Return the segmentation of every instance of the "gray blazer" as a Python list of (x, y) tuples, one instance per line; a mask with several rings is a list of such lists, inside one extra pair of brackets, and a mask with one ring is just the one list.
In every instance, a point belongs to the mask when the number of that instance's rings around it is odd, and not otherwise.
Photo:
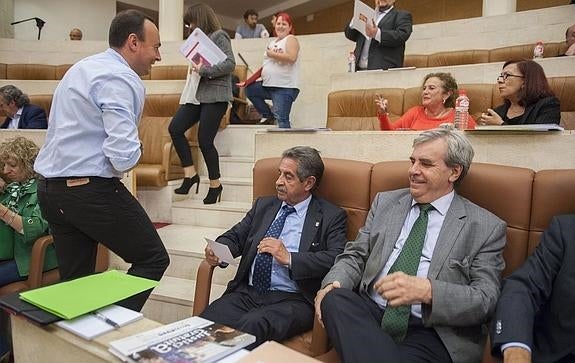
[[(432, 287), (432, 305), (422, 304), (422, 316), (425, 326), (434, 328), (449, 352), (454, 363), (481, 361), (487, 331), (485, 326), (494, 311), (499, 294), (500, 274), (504, 267), (502, 252), (505, 243), (506, 223), (499, 218), (462, 197), (456, 194), (445, 217), (432, 258), (428, 274)], [(356, 289), (361, 294), (368, 294), (368, 289), (387, 261), (400, 234), (401, 229), (411, 207), (412, 198), (408, 189), (377, 193), (371, 207), (365, 226), (361, 228), (355, 241), (348, 242), (343, 254), (338, 256), (334, 265), (322, 282), (322, 287), (336, 280), (345, 288)]]
[(226, 54), (227, 58), (223, 61), (217, 64), (210, 66), (202, 66), (199, 73), (201, 77), (196, 94), (197, 100), (202, 103), (228, 102), (233, 100), (232, 91), (232, 80), (231, 76), (235, 67), (235, 61), (232, 49), (229, 35), (223, 30), (218, 30), (209, 35), (210, 39)]

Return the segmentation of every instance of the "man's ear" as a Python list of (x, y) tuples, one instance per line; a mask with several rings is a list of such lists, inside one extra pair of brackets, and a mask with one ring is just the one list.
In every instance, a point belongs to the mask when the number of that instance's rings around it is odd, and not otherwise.
[(307, 177), (304, 183), (304, 187), (305, 191), (309, 192), (310, 191), (313, 189), (317, 181), (315, 176), (311, 176)]
[(126, 43), (128, 45), (129, 49), (133, 51), (137, 50), (139, 40), (136, 34), (132, 33), (128, 36)]
[(463, 166), (459, 165), (456, 166), (451, 168), (451, 175), (449, 176), (449, 180), (451, 183), (455, 183), (460, 177), (463, 170)]

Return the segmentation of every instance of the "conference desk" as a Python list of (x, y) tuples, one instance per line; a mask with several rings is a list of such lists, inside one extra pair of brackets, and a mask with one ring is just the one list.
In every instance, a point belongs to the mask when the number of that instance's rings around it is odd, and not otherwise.
[(53, 324), (44, 327), (40, 327), (33, 324), (23, 317), (16, 315), (11, 315), (13, 347), (15, 362), (20, 363), (29, 363), (41, 362), (46, 363), (79, 362), (86, 363), (119, 362), (121, 361), (108, 351), (108, 343), (115, 340), (157, 327), (163, 324), (145, 318), (100, 336), (91, 341), (86, 340), (67, 331)]

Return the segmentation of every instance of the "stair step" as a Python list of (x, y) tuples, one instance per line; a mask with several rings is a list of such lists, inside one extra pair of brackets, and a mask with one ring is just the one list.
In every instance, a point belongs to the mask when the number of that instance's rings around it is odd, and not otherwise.
[[(172, 322), (191, 316), (192, 312), (195, 289), (195, 280), (183, 279), (166, 276), (164, 276), (157, 287), (153, 291), (145, 305), (142, 311), (147, 318), (166, 324)], [(210, 302), (220, 297), (225, 290), (225, 286), (216, 284), (212, 284), (210, 296)]]
[(183, 201), (174, 202), (172, 206), (172, 223), (183, 225), (191, 225), (208, 227), (229, 228), (234, 225), (242, 219), (251, 207), (251, 203), (245, 202), (234, 202), (224, 201), (210, 205), (204, 205), (201, 200), (188, 199)]
[[(220, 168), (220, 172), (223, 177), (233, 177), (252, 178), (252, 174), (254, 162), (253, 157), (220, 156), (219, 160)], [(204, 162), (200, 162), (198, 168), (200, 175), (208, 175), (207, 168)]]
[(253, 157), (255, 154), (255, 133), (267, 130), (271, 126), (265, 125), (230, 125), (224, 129), (219, 131), (214, 141), (214, 142), (219, 154), (224, 156), (245, 157)]
[[(222, 177), (220, 180), (223, 186), (222, 197), (222, 201), (241, 202), (251, 202), (253, 186), (252, 188), (252, 178), (238, 177)], [(198, 193), (195, 193), (196, 188), (195, 184), (187, 195), (181, 195), (174, 193), (172, 195), (172, 201), (176, 202), (190, 199), (202, 201), (205, 196), (207, 195), (209, 186), (209, 180), (207, 176), (201, 178)], [(172, 181), (168, 184), (175, 189), (181, 185), (182, 179)]]

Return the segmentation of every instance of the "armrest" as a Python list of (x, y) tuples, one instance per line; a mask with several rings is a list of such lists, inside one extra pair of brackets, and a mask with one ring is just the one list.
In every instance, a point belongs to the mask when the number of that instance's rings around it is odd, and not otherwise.
[(201, 263), (198, 269), (196, 280), (195, 292), (193, 306), (193, 315), (196, 316), (202, 313), (208, 305), (210, 296), (212, 279), (213, 273), (215, 267), (211, 265), (204, 259)]
[(248, 101), (244, 99), (237, 97), (233, 97), (233, 101), (236, 102), (240, 103), (244, 105), (248, 105)]
[(30, 289), (33, 289), (41, 286), (42, 282), (42, 276), (43, 272), (44, 260), (47, 248), (54, 242), (52, 235), (47, 235), (39, 238), (35, 241), (33, 246), (30, 259), (29, 272), (27, 282)]
[(173, 145), (171, 141), (168, 142), (163, 145), (162, 158), (162, 168), (165, 172), (166, 181), (168, 179), (169, 175), (170, 162), (171, 156), (171, 152)]
[(320, 323), (316, 315), (314, 318), (314, 323), (312, 333), (311, 347), (310, 348), (313, 358), (323, 354), (327, 353), (330, 347), (327, 334), (324, 327)]

